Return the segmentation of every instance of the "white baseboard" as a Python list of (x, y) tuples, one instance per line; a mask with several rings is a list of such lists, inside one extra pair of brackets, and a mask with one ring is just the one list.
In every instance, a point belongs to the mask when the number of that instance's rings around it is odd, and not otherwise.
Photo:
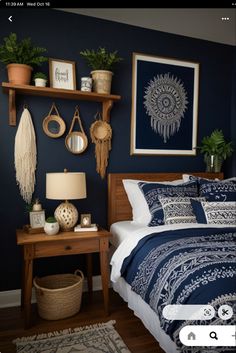
[[(21, 304), (21, 291), (22, 290), (18, 289), (16, 290), (4, 291), (0, 292), (0, 308), (11, 307), (20, 306)], [(97, 291), (102, 289), (101, 280), (101, 276), (93, 276), (93, 291)], [(32, 298), (31, 303), (36, 303), (35, 290), (33, 287), (32, 292)], [(85, 278), (83, 286), (83, 292), (87, 291), (87, 281)]]

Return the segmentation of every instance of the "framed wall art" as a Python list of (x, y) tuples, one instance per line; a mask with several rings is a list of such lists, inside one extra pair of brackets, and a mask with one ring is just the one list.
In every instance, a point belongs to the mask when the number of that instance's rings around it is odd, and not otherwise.
[(49, 58), (49, 69), (50, 83), (50, 87), (55, 88), (65, 89), (76, 90), (76, 81), (75, 66), (75, 62), (71, 61), (62, 60)]
[(192, 62), (143, 54), (133, 53), (132, 90), (131, 134), (131, 155), (196, 155), (197, 131), (198, 99), (199, 81), (199, 64)]

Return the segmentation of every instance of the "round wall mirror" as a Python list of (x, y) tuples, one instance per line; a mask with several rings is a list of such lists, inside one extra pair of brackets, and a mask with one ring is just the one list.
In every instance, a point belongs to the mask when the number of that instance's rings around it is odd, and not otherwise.
[(77, 131), (76, 131), (69, 133), (66, 137), (65, 142), (66, 148), (71, 152), (75, 154), (79, 154), (83, 152), (87, 148), (88, 142), (87, 138), (85, 134)]
[(57, 138), (63, 135), (66, 129), (66, 126), (64, 121), (60, 116), (56, 115), (50, 115), (46, 117), (43, 122), (43, 129), (46, 135), (53, 138)]

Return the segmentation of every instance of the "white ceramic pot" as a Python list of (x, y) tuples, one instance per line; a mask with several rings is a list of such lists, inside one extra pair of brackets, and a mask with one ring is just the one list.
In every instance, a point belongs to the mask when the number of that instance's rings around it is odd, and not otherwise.
[(46, 222), (45, 221), (44, 229), (45, 233), (49, 235), (54, 235), (58, 233), (59, 231), (59, 223), (57, 222), (52, 223)]
[(39, 78), (37, 78), (33, 81), (35, 81), (35, 86), (40, 87), (46, 87), (47, 80)]

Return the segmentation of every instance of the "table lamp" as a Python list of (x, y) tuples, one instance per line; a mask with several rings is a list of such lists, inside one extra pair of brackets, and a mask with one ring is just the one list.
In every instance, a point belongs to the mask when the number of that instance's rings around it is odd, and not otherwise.
[(85, 173), (81, 172), (68, 172), (65, 168), (63, 173), (46, 173), (46, 199), (62, 200), (66, 200), (55, 209), (54, 215), (59, 224), (62, 231), (68, 231), (73, 229), (76, 224), (78, 220), (78, 212), (76, 208), (72, 203), (68, 202), (68, 200), (82, 199), (86, 197), (86, 184)]

